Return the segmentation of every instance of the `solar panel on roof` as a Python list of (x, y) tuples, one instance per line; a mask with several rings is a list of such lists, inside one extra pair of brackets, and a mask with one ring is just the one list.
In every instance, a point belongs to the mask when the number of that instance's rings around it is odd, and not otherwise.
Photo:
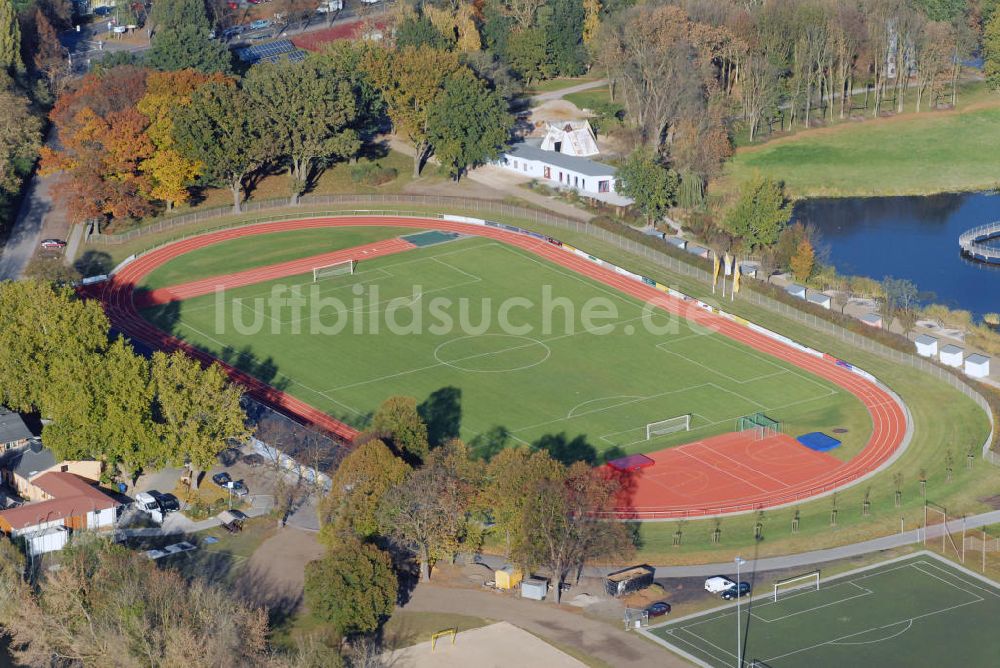
[(277, 41), (255, 45), (238, 50), (237, 55), (240, 60), (247, 63), (252, 64), (263, 61), (273, 62), (279, 59), (283, 54), (293, 54), (299, 51), (290, 40), (279, 40)]

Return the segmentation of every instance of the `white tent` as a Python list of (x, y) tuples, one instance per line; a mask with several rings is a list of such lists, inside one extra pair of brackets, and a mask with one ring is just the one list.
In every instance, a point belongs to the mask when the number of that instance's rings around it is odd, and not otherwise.
[(563, 154), (581, 157), (597, 155), (599, 151), (594, 133), (587, 120), (552, 123), (548, 124), (547, 133), (540, 146), (541, 150), (558, 152)]

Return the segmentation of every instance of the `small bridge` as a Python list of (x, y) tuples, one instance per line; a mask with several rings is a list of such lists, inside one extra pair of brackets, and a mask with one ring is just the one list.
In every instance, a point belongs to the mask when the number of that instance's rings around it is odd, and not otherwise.
[(1000, 238), (1000, 221), (977, 227), (969, 230), (960, 235), (959, 242), (962, 254), (974, 260), (990, 264), (1000, 264), (1000, 247), (992, 247), (986, 243), (994, 239)]

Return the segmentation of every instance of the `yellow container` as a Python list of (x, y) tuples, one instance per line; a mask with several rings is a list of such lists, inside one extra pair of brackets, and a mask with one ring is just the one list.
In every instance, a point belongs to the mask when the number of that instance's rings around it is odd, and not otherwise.
[(523, 577), (523, 573), (512, 566), (505, 566), (495, 571), (495, 581), (497, 589), (506, 590), (513, 589), (519, 585)]

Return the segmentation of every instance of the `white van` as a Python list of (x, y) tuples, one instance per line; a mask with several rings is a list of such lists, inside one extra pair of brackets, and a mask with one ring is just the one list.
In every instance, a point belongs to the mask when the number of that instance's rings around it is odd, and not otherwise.
[(344, 6), (343, 0), (326, 0), (321, 2), (316, 11), (321, 14), (332, 13), (342, 10)]
[(135, 495), (134, 503), (137, 509), (149, 515), (154, 522), (162, 525), (163, 515), (159, 502), (152, 494), (145, 492), (140, 492)]
[(715, 594), (723, 592), (735, 586), (736, 583), (730, 579), (724, 576), (714, 576), (705, 580), (705, 589), (709, 592)]

